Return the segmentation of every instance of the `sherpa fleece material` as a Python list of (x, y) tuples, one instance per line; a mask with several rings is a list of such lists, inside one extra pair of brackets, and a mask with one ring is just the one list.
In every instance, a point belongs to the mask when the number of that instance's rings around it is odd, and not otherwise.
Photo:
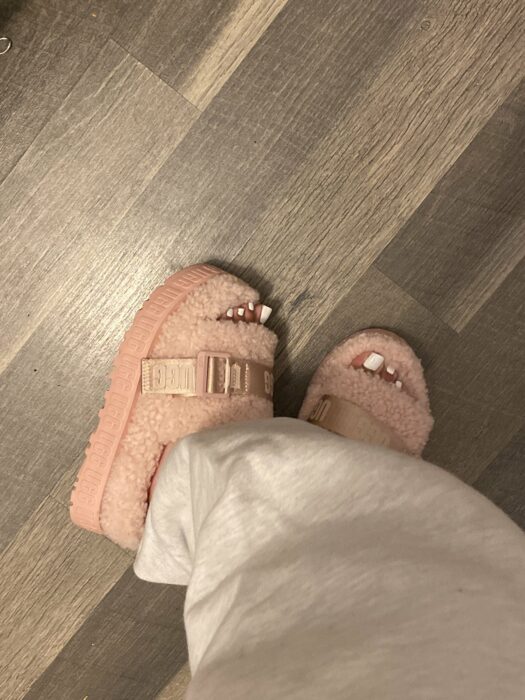
[[(225, 423), (243, 420), (269, 417), (273, 415), (273, 404), (266, 399), (253, 396), (239, 396), (226, 399), (159, 395), (139, 395), (106, 484), (101, 509), (100, 521), (104, 534), (123, 547), (136, 549), (142, 534), (148, 499), (148, 490), (164, 446), (177, 441), (183, 436)], [(236, 277), (225, 273), (215, 276), (192, 292), (185, 302), (167, 319), (149, 355), (153, 358), (196, 357), (199, 351), (229, 352), (234, 356), (273, 366), (276, 337), (274, 333), (262, 325), (216, 320), (228, 308), (259, 299), (258, 293)]]
[[(354, 403), (369, 412), (401, 437), (410, 454), (421, 455), (433, 425), (426, 385), (420, 360), (403, 340), (392, 334), (372, 330), (358, 333), (337, 346), (322, 362), (313, 377), (298, 417), (307, 420), (321, 397), (326, 394), (331, 394)], [(387, 382), (377, 375), (367, 373), (362, 369), (356, 369), (351, 366), (352, 360), (365, 351), (374, 351), (383, 355), (389, 364), (396, 368), (403, 383), (404, 390), (400, 390), (392, 383)]]

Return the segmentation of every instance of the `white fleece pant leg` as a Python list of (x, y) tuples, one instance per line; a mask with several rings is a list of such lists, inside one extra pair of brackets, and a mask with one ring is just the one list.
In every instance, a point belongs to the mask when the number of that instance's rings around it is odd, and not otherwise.
[(470, 700), (523, 699), (525, 695), (525, 550), (523, 533), (499, 510), (479, 494), (439, 468), (395, 452), (342, 438), (300, 421), (279, 419), (227, 426), (187, 437), (173, 448), (160, 473), (134, 569), (145, 580), (188, 585), (185, 618), (193, 678), (187, 698), (202, 700), (273, 699), (431, 700), (436, 698)]

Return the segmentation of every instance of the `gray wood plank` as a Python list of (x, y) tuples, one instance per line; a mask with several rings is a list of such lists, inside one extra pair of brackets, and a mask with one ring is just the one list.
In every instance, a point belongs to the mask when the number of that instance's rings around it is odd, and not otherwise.
[(508, 445), (504, 447), (491, 463), (474, 482), (473, 486), (495, 503), (513, 519), (521, 528), (525, 530), (525, 427), (515, 434)]
[(3, 33), (12, 39), (12, 49), (0, 58), (0, 84), (2, 91), (2, 117), (0, 121), (0, 147), (2, 154), (0, 165), (0, 182), (6, 176), (31, 143), (41, 129), (98, 54), (126, 6), (124, 0), (110, 0), (106, 2), (77, 3), (72, 0), (47, 2), (21, 2), (14, 0), (3, 2), (0, 8), (0, 25)]
[(6, 292), (2, 304), (5, 326), (0, 367), (5, 367), (42, 319), (58, 301), (69, 293), (104, 260), (118, 258), (128, 247), (124, 239), (111, 245), (109, 235), (189, 128), (198, 113), (187, 102), (114, 43), (109, 42), (58, 111), (0, 187), (2, 210), (0, 217), (0, 271)]
[(493, 116), (467, 149), (446, 174), (392, 242), (382, 253), (376, 262), (378, 267), (423, 304), (457, 330), (461, 330), (525, 254), (525, 204), (523, 194), (525, 190), (525, 82), (523, 82)]
[[(254, 270), (260, 278), (270, 277), (276, 297), (290, 300), (283, 307), (289, 334), (289, 356), (292, 361), (306, 345), (332, 308), (391, 240), (517, 84), (522, 70), (519, 18), (510, 5), (493, 5), (489, 11), (458, 16), (449, 3), (434, 3), (429, 32), (422, 15), (415, 15), (392, 55), (385, 51), (384, 64), (376, 77), (362, 86), (360, 94), (342, 113), (337, 124), (312, 150), (295, 175), (280, 203), (273, 206), (258, 225), (257, 232), (234, 260), (238, 269)], [(311, 296), (298, 308), (291, 307), (291, 300), (313, 289), (321, 289), (327, 304), (318, 305)], [(303, 329), (306, 316), (309, 320), (309, 333)]]
[[(28, 690), (31, 684), (55, 658), (63, 646), (82, 625), (93, 609), (122, 575), (130, 563), (129, 555), (108, 541), (75, 528), (70, 524), (68, 510), (48, 497), (26, 522), (16, 538), (0, 557), (0, 567), (2, 571), (2, 586), (0, 592), (0, 627), (3, 633), (0, 639), (0, 684), (3, 700), (19, 698)], [(19, 490), (18, 501), (23, 501), (23, 492)]]
[(522, 261), (472, 319), (454, 341), (448, 344), (427, 372), (436, 424), (426, 453), (429, 459), (455, 473), (469, 483), (474, 482), (522, 426), (525, 409), (525, 376), (521, 369), (525, 363), (525, 262)]
[(180, 2), (175, 5), (169, 0), (156, 0), (151, 3), (136, 3), (126, 14), (113, 35), (116, 41), (200, 109), (204, 109), (232, 74), (286, 4), (287, 0), (200, 0), (196, 2)]
[(182, 620), (185, 588), (140, 582), (129, 568), (99, 604), (25, 696), (25, 700), (40, 700), (44, 698), (101, 698), (115, 700), (128, 700), (132, 698), (151, 700), (157, 696), (179, 669), (183, 669), (187, 659), (186, 643)]
[(89, 2), (78, 2), (78, 0), (33, 0), (29, 3), (24, 0), (3, 0), (0, 9), (0, 25), (5, 32), (8, 22), (16, 15), (23, 14), (26, 10), (37, 9), (44, 9), (54, 14), (59, 12), (66, 16), (71, 16), (79, 18), (89, 18), (92, 26), (96, 27), (99, 31), (106, 33), (114, 28), (121, 18), (127, 12), (129, 7), (135, 4), (134, 0), (89, 0)]

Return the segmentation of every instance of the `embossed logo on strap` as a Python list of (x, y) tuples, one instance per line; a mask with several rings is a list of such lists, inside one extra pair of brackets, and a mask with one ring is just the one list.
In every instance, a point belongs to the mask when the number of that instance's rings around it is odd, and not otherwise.
[(196, 391), (196, 359), (147, 359), (142, 361), (142, 392), (146, 394), (166, 394), (195, 395)]

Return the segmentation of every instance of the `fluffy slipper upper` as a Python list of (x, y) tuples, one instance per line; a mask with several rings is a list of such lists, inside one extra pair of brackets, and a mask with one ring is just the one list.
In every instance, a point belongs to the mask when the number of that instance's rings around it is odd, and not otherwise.
[[(139, 394), (111, 470), (104, 492), (100, 516), (101, 529), (110, 539), (127, 548), (136, 549), (141, 537), (148, 504), (148, 490), (164, 446), (194, 432), (229, 422), (271, 417), (273, 413), (272, 403), (266, 399), (251, 395), (222, 398)], [(273, 367), (276, 335), (262, 325), (216, 320), (228, 308), (259, 299), (257, 292), (237, 278), (228, 274), (220, 274), (194, 290), (177, 310), (168, 317), (152, 347), (148, 357), (157, 358), (195, 357), (200, 351), (227, 352), (236, 357), (249, 359)]]
[[(312, 379), (298, 417), (307, 420), (321, 397), (328, 394), (353, 402), (370, 413), (397, 433), (401, 438), (411, 454), (420, 455), (428, 439), (433, 423), (426, 384), (421, 363), (410, 347), (397, 336), (379, 331), (365, 331), (354, 335), (335, 348), (323, 361)], [(403, 384), (404, 389), (400, 390), (392, 383), (387, 382), (377, 375), (367, 373), (362, 369), (354, 369), (351, 364), (353, 359), (365, 351), (374, 351), (383, 355), (389, 364), (395, 367)]]

